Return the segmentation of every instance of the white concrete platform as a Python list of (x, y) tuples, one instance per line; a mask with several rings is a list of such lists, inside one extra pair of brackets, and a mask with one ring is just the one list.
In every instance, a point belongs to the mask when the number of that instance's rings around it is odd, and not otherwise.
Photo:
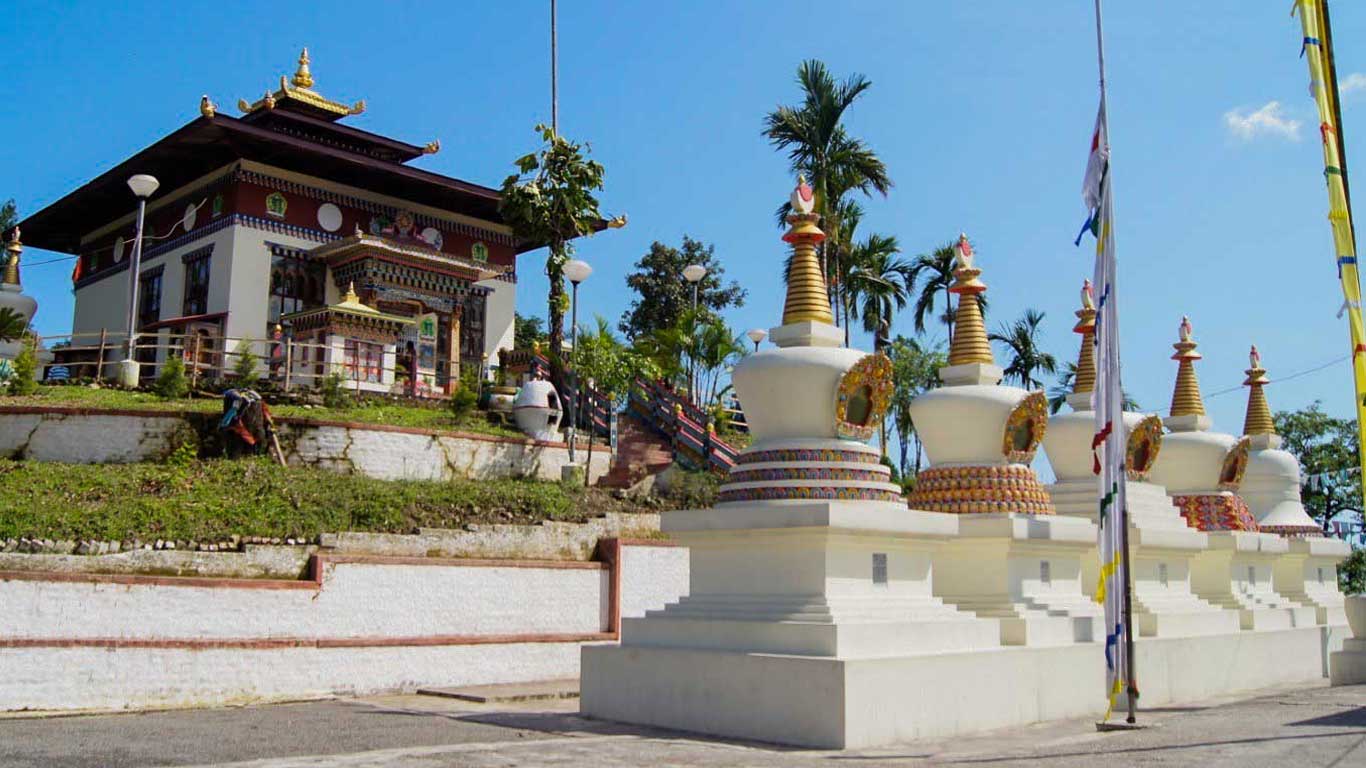
[(1350, 545), (1343, 541), (1321, 537), (1287, 538), (1288, 551), (1276, 559), (1273, 568), (1273, 587), (1276, 592), (1297, 603), (1314, 608), (1318, 625), (1344, 626), (1347, 620), (1344, 605), (1344, 597), (1339, 588), (1337, 567), (1351, 552)]
[(1209, 548), (1194, 559), (1192, 566), (1192, 589), (1203, 599), (1237, 613), (1242, 629), (1273, 630), (1317, 625), (1316, 612), (1313, 607), (1297, 604), (1273, 590), (1273, 567), (1277, 558), (1288, 553), (1288, 542), (1275, 534), (1240, 531), (1208, 531)]
[(1002, 645), (1042, 646), (1104, 641), (1103, 608), (1084, 594), (1081, 582), (1081, 559), (1094, 548), (1097, 526), (1081, 518), (1050, 515), (1008, 514), (973, 514), (959, 516), (959, 535), (948, 541), (935, 555), (934, 592), (958, 608), (1000, 621)]
[[(1189, 526), (1162, 486), (1146, 482), (1126, 481), (1126, 489), (1130, 515), (1129, 536), (1134, 619), (1141, 637), (1187, 637), (1238, 632), (1240, 625), (1238, 614), (1199, 598), (1191, 589), (1191, 561), (1208, 547), (1208, 535)], [(1094, 520), (1097, 513), (1096, 481), (1090, 478), (1057, 483), (1048, 488), (1059, 514)], [(1098, 554), (1094, 547), (1082, 559), (1082, 587), (1087, 595), (1095, 595), (1100, 566)]]

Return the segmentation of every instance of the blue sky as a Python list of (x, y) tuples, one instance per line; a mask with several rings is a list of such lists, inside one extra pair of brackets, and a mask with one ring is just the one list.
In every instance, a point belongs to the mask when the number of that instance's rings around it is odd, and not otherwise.
[[(580, 253), (597, 271), (581, 289), (582, 315), (603, 314), (615, 322), (630, 299), (621, 279), (653, 240), (676, 244), (684, 233), (714, 244), (729, 273), (750, 288), (750, 301), (727, 317), (737, 331), (777, 324), (782, 295), (779, 272), (784, 254), (771, 214), (792, 188), (785, 161), (760, 137), (761, 117), (774, 105), (798, 100), (792, 74), (802, 58), (820, 57), (839, 75), (861, 71), (875, 84), (847, 121), (885, 160), (897, 185), (888, 198), (868, 201), (864, 227), (898, 236), (910, 256), (966, 231), (973, 238), (990, 290), (992, 327), (1032, 306), (1047, 312), (1044, 345), (1065, 361), (1076, 354), (1072, 323), (1079, 283), (1091, 270), (1091, 249), (1070, 244), (1084, 215), (1078, 192), (1097, 98), (1090, 0), (842, 3), (771, 2), (607, 3), (566, 1), (560, 5), (560, 114), (563, 133), (589, 142), (607, 169), (605, 211), (630, 215), (630, 227), (582, 242)], [(1169, 358), (1181, 313), (1190, 313), (1205, 358), (1198, 371), (1207, 394), (1240, 384), (1249, 343), (1258, 343), (1273, 378), (1342, 358), (1349, 349), (1331, 251), (1314, 110), (1289, 2), (1176, 2), (1110, 3), (1107, 27), (1126, 388), (1149, 410), (1166, 409), (1176, 366)], [(366, 99), (370, 108), (353, 125), (416, 143), (440, 138), (442, 153), (417, 162), (432, 170), (496, 187), (516, 157), (534, 146), (533, 123), (549, 119), (547, 1), (509, 0), (497, 3), (9, 3), (6, 44), (0, 54), (0, 192), (28, 215), (196, 116), (199, 96), (206, 92), (230, 115), (238, 97), (254, 98), (292, 69), (299, 47), (309, 45), (318, 90), (340, 100)], [(1361, 175), (1366, 123), (1366, 8), (1334, 3), (1340, 77), (1355, 88), (1342, 99), (1349, 156)], [(70, 262), (38, 267), (50, 254), (28, 250), (25, 286), (42, 302), (36, 325), (45, 333), (66, 331), (71, 318)], [(1351, 414), (1351, 374), (1345, 362), (1270, 388), (1272, 408), (1295, 408), (1320, 398), (1333, 413)], [(523, 257), (518, 307), (525, 313), (544, 313), (544, 283), (534, 254)], [(1208, 399), (1217, 430), (1239, 431), (1245, 398), (1240, 391)], [(910, 333), (909, 315), (894, 330)]]

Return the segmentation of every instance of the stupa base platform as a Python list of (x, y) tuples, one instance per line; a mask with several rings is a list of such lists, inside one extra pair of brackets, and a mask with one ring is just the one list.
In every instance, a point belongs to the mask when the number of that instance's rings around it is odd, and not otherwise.
[(1351, 550), (1347, 542), (1318, 536), (1286, 539), (1289, 551), (1277, 558), (1273, 567), (1273, 589), (1288, 599), (1314, 609), (1316, 622), (1321, 625), (1341, 626), (1346, 624), (1345, 601), (1338, 584), (1337, 565), (1350, 554)]
[(1209, 548), (1192, 562), (1192, 586), (1196, 594), (1209, 602), (1237, 613), (1243, 630), (1275, 630), (1318, 625), (1315, 609), (1295, 603), (1274, 590), (1272, 569), (1277, 558), (1288, 553), (1288, 541), (1272, 534), (1237, 531), (1209, 531)]
[[(1046, 720), (1099, 715), (1105, 710), (1103, 643), (1087, 643), (1044, 648), (1010, 647), (971, 652), (872, 658), (838, 658), (667, 647), (589, 646), (582, 649), (581, 714), (591, 717), (727, 737), (815, 748), (868, 748), (924, 738), (939, 738)], [(1341, 675), (1361, 674), (1353, 682), (1366, 681), (1366, 644), (1357, 644), (1357, 655), (1342, 663), (1342, 632), (1319, 627), (1276, 631), (1236, 631), (1230, 634), (1171, 638), (1141, 638), (1135, 654), (1143, 707), (1199, 700), (1278, 685), (1313, 683), (1327, 677), (1331, 653), (1335, 683)]]
[[(1198, 597), (1191, 589), (1191, 562), (1208, 547), (1208, 535), (1189, 526), (1162, 487), (1151, 483), (1131, 480), (1126, 485), (1130, 514), (1129, 536), (1134, 622), (1142, 638), (1177, 638), (1237, 633), (1241, 627), (1238, 615)], [(1097, 481), (1089, 479), (1058, 482), (1048, 488), (1060, 515), (1093, 519), (1097, 513)], [(1100, 566), (1098, 552), (1093, 546), (1081, 559), (1083, 591), (1089, 596), (1095, 595)]]
[(1343, 642), (1343, 649), (1331, 654), (1330, 677), (1332, 685), (1353, 685), (1366, 683), (1366, 639), (1348, 639)]
[(1059, 515), (1009, 514), (968, 514), (959, 516), (959, 535), (945, 543), (935, 560), (934, 592), (957, 608), (1000, 621), (1002, 645), (1042, 646), (1104, 641), (1103, 607), (1084, 595), (1081, 584), (1081, 557), (1095, 546), (1096, 526), (1088, 521)]

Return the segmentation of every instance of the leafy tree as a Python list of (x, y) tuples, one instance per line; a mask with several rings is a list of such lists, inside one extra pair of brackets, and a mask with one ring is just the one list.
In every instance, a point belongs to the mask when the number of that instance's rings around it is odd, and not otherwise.
[[(919, 472), (922, 463), (923, 449), (910, 415), (910, 407), (913, 400), (924, 392), (939, 385), (938, 369), (947, 364), (947, 357), (940, 343), (927, 344), (916, 338), (898, 336), (888, 345), (887, 352), (893, 364), (894, 389), (889, 409), (897, 434), (900, 450), (900, 477), (905, 478), (912, 477)], [(913, 464), (909, 447), (913, 440), (915, 447)]]
[(1366, 591), (1366, 549), (1355, 549), (1348, 558), (1338, 566), (1339, 583), (1342, 590), (1345, 594), (1358, 595)]
[(742, 307), (748, 292), (736, 281), (724, 282), (725, 269), (715, 255), (714, 247), (684, 235), (680, 249), (656, 241), (651, 244), (649, 252), (642, 256), (626, 279), (626, 284), (638, 294), (618, 324), (620, 331), (632, 340), (645, 337), (657, 330), (671, 326), (681, 313), (692, 308), (692, 286), (682, 278), (683, 268), (696, 263), (708, 269), (705, 277), (697, 283), (698, 306), (716, 316), (729, 307)]
[(1005, 344), (1010, 351), (1011, 361), (1004, 370), (1004, 379), (1008, 381), (1013, 379), (1026, 389), (1038, 389), (1043, 387), (1042, 382), (1034, 377), (1036, 372), (1052, 374), (1056, 371), (1057, 363), (1055, 356), (1040, 349), (1037, 338), (1039, 327), (1045, 316), (1043, 312), (1030, 308), (1025, 310), (1024, 314), (1010, 326), (1002, 326), (998, 331), (988, 335), (989, 340)]
[[(779, 106), (765, 116), (763, 134), (777, 150), (786, 150), (792, 171), (808, 177), (815, 194), (815, 211), (822, 216), (822, 226), (832, 243), (841, 242), (840, 202), (851, 192), (887, 194), (893, 184), (884, 163), (864, 141), (850, 135), (841, 122), (845, 112), (872, 86), (871, 81), (861, 74), (854, 74), (838, 83), (823, 62), (813, 59), (800, 63), (797, 72), (797, 81), (802, 91), (803, 101), (800, 106)], [(821, 258), (828, 280), (838, 275), (838, 253), (822, 243)], [(790, 209), (789, 203), (778, 210), (780, 225)], [(829, 252), (837, 258), (826, 258)]]
[(520, 157), (515, 162), (518, 172), (507, 177), (501, 188), (500, 213), (520, 240), (548, 246), (546, 272), (550, 284), (548, 302), (550, 356), (554, 360), (560, 359), (563, 343), (563, 319), (569, 303), (564, 286), (563, 267), (573, 253), (573, 239), (593, 232), (602, 219), (595, 193), (603, 189), (604, 169), (600, 164), (588, 158), (583, 146), (560, 137), (549, 126), (537, 125), (543, 144), (538, 151)]
[(153, 386), (153, 391), (161, 398), (170, 400), (183, 398), (188, 394), (189, 388), (183, 356), (179, 351), (172, 350), (162, 367)]
[(258, 377), (258, 370), (257, 357), (251, 350), (251, 343), (249, 339), (240, 341), (236, 350), (236, 359), (233, 376), (235, 384), (239, 386), (248, 386), (255, 383)]
[(658, 377), (658, 370), (651, 359), (624, 343), (614, 335), (607, 320), (596, 315), (594, 328), (580, 326), (577, 346), (572, 353), (573, 368), (584, 383), (592, 382), (592, 386), (599, 391), (611, 395), (618, 406), (623, 404), (632, 384), (637, 377), (651, 379)]
[(696, 312), (688, 310), (681, 314), (671, 327), (654, 330), (648, 337), (637, 340), (636, 349), (651, 360), (661, 377), (688, 388), (698, 406), (704, 408), (724, 394), (726, 390), (719, 387), (721, 378), (731, 364), (745, 353), (746, 347), (724, 322), (700, 309)]
[(1354, 420), (1333, 417), (1323, 412), (1319, 400), (1307, 407), (1296, 411), (1279, 411), (1273, 417), (1277, 432), (1282, 438), (1284, 449), (1296, 456), (1300, 463), (1303, 478), (1315, 478), (1302, 487), (1302, 500), (1307, 512), (1327, 531), (1332, 518), (1345, 510), (1362, 511), (1361, 480), (1358, 467), (1358, 433)]
[(37, 389), (37, 358), (36, 354), (37, 338), (32, 334), (24, 333), (20, 352), (13, 362), (12, 373), (8, 381), (9, 394), (19, 396), (34, 394)]
[(543, 320), (539, 317), (531, 316), (524, 316), (519, 313), (514, 313), (514, 349), (521, 350), (530, 349), (537, 343), (546, 344), (547, 338), (544, 328)]
[(0, 342), (11, 342), (23, 336), (27, 328), (27, 322), (19, 312), (9, 308), (0, 308)]
[(8, 235), (9, 232), (18, 222), (17, 208), (13, 199), (9, 199), (2, 205), (0, 205), (0, 235)]

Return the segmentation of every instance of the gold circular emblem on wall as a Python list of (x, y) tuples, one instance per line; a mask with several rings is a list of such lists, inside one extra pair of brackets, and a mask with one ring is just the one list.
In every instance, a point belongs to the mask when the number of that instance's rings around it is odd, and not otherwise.
[(1146, 417), (1132, 429), (1127, 439), (1126, 454), (1126, 474), (1129, 479), (1135, 481), (1146, 481), (1161, 449), (1163, 430), (1162, 419), (1154, 414)]
[(835, 427), (840, 437), (859, 440), (871, 439), (889, 406), (893, 390), (892, 363), (885, 354), (865, 355), (842, 376), (836, 389), (835, 406)]
[(1030, 393), (1017, 404), (1008, 417), (1003, 436), (1002, 451), (1008, 462), (1027, 464), (1032, 462), (1036, 451), (1045, 434), (1048, 418), (1047, 396), (1040, 390)]

